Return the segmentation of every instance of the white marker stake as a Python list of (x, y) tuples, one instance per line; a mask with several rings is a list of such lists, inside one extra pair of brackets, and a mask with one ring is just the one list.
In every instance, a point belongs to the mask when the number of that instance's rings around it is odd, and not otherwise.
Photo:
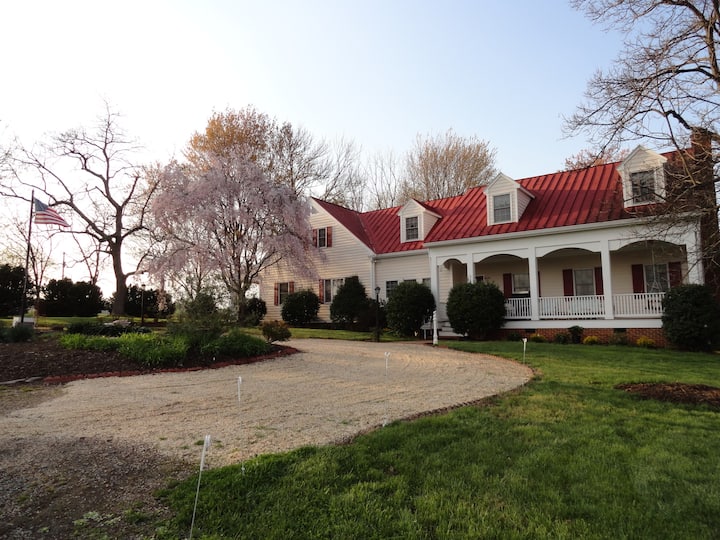
[(385, 387), (386, 391), (385, 408), (385, 415), (382, 426), (385, 427), (389, 422), (388, 408), (389, 394), (388, 369), (390, 352), (385, 352)]
[[(238, 403), (240, 407), (241, 405), (241, 393), (242, 377), (238, 375), (237, 384), (237, 393)], [(241, 472), (244, 476), (245, 471), (244, 462), (242, 462), (241, 465)]]
[(523, 344), (523, 362), (525, 362), (525, 358), (527, 341), (528, 341), (526, 337), (524, 338), (522, 338)]
[(192, 539), (193, 532), (197, 506), (199, 495), (202, 472), (204, 468), (205, 460), (206, 453), (211, 443), (211, 437), (209, 434), (205, 436), (203, 448), (201, 456), (197, 487), (195, 500), (191, 524), (189, 539)]

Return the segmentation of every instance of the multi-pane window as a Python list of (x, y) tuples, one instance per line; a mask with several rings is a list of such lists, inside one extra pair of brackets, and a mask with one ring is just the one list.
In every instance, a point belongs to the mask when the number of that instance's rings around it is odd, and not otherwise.
[(344, 278), (337, 279), (325, 279), (321, 280), (322, 285), (322, 299), (323, 303), (331, 303), (333, 299), (337, 293), (338, 289), (344, 284)]
[(594, 279), (595, 271), (592, 269), (573, 269), (574, 283), (574, 292), (576, 296), (594, 295), (596, 291)]
[(530, 290), (529, 275), (528, 273), (521, 273), (517, 274), (512, 274), (512, 294), (529, 294)]
[(283, 283), (278, 283), (278, 303), (282, 305), (287, 297), (291, 292), (291, 286), (289, 282), (285, 282)]
[(653, 170), (634, 172), (630, 174), (630, 178), (632, 191), (632, 197), (633, 203), (638, 203), (651, 202), (655, 200), (655, 171)]
[(327, 231), (325, 228), (321, 228), (317, 230), (317, 247), (327, 247)]
[(510, 194), (502, 194), (493, 196), (493, 213), (494, 223), (499, 223), (511, 221), (511, 203)]
[(651, 293), (654, 292), (665, 292), (669, 290), (670, 284), (668, 268), (668, 264), (651, 264), (649, 265), (644, 265), (645, 288), (645, 292)]
[(386, 299), (390, 298), (391, 295), (393, 291), (397, 288), (398, 284), (398, 280), (394, 280), (392, 281), (386, 281)]
[(405, 218), (405, 238), (407, 241), (416, 240), (419, 238), (419, 222), (417, 216)]

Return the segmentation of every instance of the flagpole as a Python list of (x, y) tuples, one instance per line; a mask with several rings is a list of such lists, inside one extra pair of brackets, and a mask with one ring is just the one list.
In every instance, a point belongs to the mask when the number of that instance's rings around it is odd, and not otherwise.
[(26, 256), (25, 267), (25, 272), (23, 290), (21, 301), (20, 323), (21, 327), (24, 323), (24, 320), (26, 308), (26, 299), (28, 283), (29, 264), (31, 245), (32, 221), (34, 206), (34, 188), (31, 193), (30, 210), (28, 232), (28, 236)]

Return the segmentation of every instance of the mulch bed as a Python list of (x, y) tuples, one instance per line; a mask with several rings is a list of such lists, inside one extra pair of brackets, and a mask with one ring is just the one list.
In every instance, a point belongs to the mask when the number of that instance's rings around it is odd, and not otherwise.
[(42, 382), (46, 384), (58, 384), (80, 379), (113, 376), (128, 376), (151, 373), (186, 371), (220, 368), (231, 365), (247, 364), (295, 353), (295, 349), (285, 346), (274, 345), (272, 352), (266, 355), (251, 358), (229, 359), (213, 363), (209, 363), (200, 359), (188, 359), (182, 367), (168, 368), (148, 369), (116, 352), (105, 352), (67, 349), (61, 346), (56, 339), (44, 335), (28, 343), (0, 343), (0, 383), (23, 381)]
[(616, 385), (615, 388), (638, 395), (643, 398), (682, 404), (702, 405), (706, 405), (712, 408), (720, 409), (720, 388), (699, 384), (690, 384), (676, 382), (672, 383), (628, 383)]

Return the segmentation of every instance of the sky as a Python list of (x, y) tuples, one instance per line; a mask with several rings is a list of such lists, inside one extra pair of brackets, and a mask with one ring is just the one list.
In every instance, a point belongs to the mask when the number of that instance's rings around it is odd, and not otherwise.
[(320, 140), (354, 140), (366, 156), (389, 151), (401, 155), (411, 148), (418, 134), (440, 134), (452, 128), (459, 135), (484, 139), (496, 150), (496, 167), (515, 179), (562, 170), (566, 158), (589, 146), (583, 137), (566, 138), (562, 122), (582, 100), (587, 81), (597, 69), (609, 67), (622, 46), (622, 35), (606, 32), (561, 0), (447, 0), (431, 2), (424, 0), (115, 0), (25, 0), (0, 4), (0, 74), (0, 137), (17, 136), (26, 146), (66, 129), (93, 125), (107, 103), (122, 115), (121, 126), (146, 148), (141, 160), (165, 162), (180, 153), (193, 133), (204, 129), (213, 112), (252, 106), (278, 120), (303, 127)]

